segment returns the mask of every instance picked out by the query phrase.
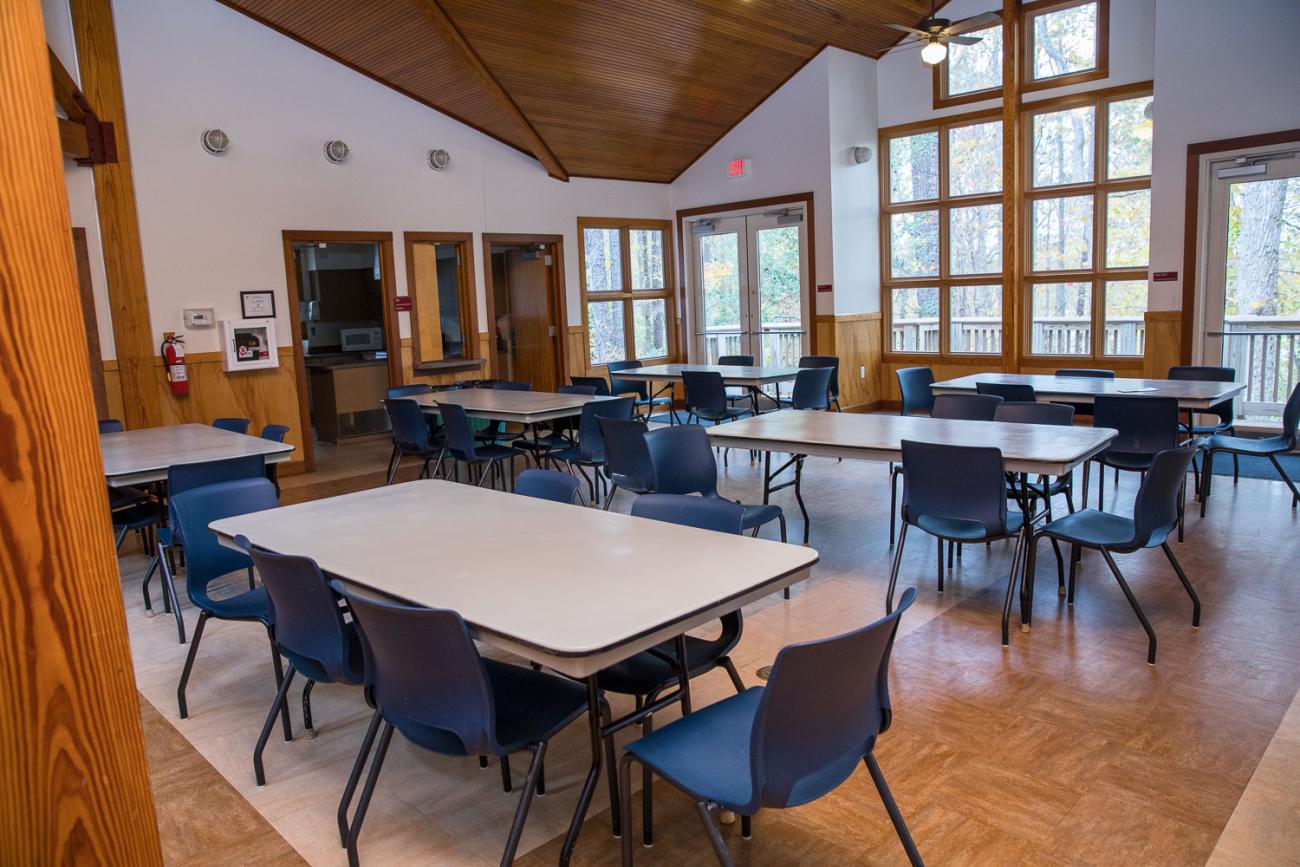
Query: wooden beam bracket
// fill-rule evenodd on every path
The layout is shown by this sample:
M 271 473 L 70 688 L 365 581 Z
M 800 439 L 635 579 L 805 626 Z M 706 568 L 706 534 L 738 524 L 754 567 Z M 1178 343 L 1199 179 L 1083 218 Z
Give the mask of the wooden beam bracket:
M 67 117 L 59 119 L 60 135 L 64 154 L 73 158 L 79 166 L 85 166 L 117 162 L 117 150 L 113 124 L 101 121 L 68 71 L 47 43 L 47 50 L 56 104 L 63 110 Z

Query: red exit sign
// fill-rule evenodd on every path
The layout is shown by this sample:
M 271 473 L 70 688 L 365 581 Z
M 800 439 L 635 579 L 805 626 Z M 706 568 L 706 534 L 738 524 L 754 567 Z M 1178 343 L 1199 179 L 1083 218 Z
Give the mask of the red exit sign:
M 749 159 L 736 159 L 728 161 L 727 168 L 727 174 L 729 178 L 734 178 L 745 177 L 749 175 L 753 162 Z

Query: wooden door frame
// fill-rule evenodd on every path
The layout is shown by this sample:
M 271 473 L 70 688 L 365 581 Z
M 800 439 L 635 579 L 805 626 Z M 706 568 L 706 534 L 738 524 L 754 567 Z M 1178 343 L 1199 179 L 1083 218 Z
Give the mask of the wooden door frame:
M 551 308 L 555 315 L 552 325 L 557 329 L 553 341 L 553 356 L 556 367 L 556 382 L 562 385 L 569 374 L 566 341 L 567 322 L 567 292 L 565 280 L 564 236 L 560 234 L 538 234 L 484 233 L 481 237 L 482 245 L 487 327 L 489 338 L 487 369 L 490 377 L 498 377 L 495 323 L 495 291 L 491 255 L 492 244 L 518 245 L 523 244 L 551 244 L 552 275 L 549 285 Z
M 413 251 L 414 245 L 420 243 L 443 244 L 455 244 L 463 259 L 458 269 L 458 287 L 459 297 L 466 308 L 461 311 L 462 329 L 468 331 L 465 336 L 464 361 L 469 362 L 478 358 L 479 347 L 476 285 L 473 255 L 473 232 L 445 232 L 403 231 L 403 238 L 407 294 L 411 301 L 410 319 L 411 327 L 412 371 L 420 363 L 419 312 L 419 302 L 415 290 L 416 278 Z
M 311 434 L 310 405 L 304 355 L 300 336 L 296 327 L 299 322 L 299 293 L 293 247 L 294 243 L 375 243 L 380 244 L 381 288 L 389 380 L 390 386 L 404 384 L 401 360 L 400 332 L 394 307 L 396 294 L 394 276 L 393 236 L 391 232 L 315 230 L 282 230 L 282 242 L 286 275 L 286 288 L 291 319 L 295 326 L 292 342 L 303 445 L 304 473 L 315 470 L 313 438 Z
M 684 228 L 686 219 L 695 216 L 726 214 L 736 211 L 750 211 L 773 206 L 803 204 L 807 234 L 808 272 L 809 281 L 803 302 L 808 305 L 810 327 L 807 335 L 810 356 L 819 354 L 816 325 L 817 315 L 817 295 L 814 196 L 813 191 L 676 210 L 674 229 L 678 237 L 677 260 L 679 281 L 678 308 L 680 313 L 678 324 L 680 357 L 684 363 L 689 357 L 691 344 L 687 335 L 690 291 L 685 272 L 687 234 Z

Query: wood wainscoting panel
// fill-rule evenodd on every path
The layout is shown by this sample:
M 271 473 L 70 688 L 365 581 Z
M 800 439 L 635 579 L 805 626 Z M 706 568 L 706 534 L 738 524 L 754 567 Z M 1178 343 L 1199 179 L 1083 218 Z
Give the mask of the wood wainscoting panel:
M 881 313 L 878 311 L 834 317 L 833 340 L 828 351 L 821 334 L 817 334 L 817 345 L 821 354 L 837 354 L 840 358 L 840 402 L 843 408 L 869 411 L 876 408 L 882 399 L 881 384 L 882 340 Z M 824 328 L 823 317 L 819 317 L 817 324 L 819 332 Z M 865 367 L 865 376 L 861 375 Z
M 835 315 L 816 315 L 814 322 L 813 346 L 818 354 L 827 355 L 836 355 L 835 330 Z
M 1183 359 L 1181 342 L 1182 332 L 1182 315 L 1180 310 L 1162 310 L 1145 312 L 1146 340 L 1143 374 L 1145 378 L 1165 378 L 1170 367 L 1185 363 L 1190 363 L 1190 358 Z
M 565 356 L 567 363 L 566 377 L 591 375 L 589 365 L 589 353 L 587 331 L 583 325 L 569 325 L 566 330 L 565 340 L 567 344 Z
M 486 361 L 480 358 L 470 360 L 466 366 L 438 372 L 418 371 L 414 370 L 414 360 L 415 348 L 412 338 L 401 338 L 401 364 L 404 384 L 429 384 L 434 386 L 449 385 L 461 380 L 484 378 L 488 375 L 486 371 Z

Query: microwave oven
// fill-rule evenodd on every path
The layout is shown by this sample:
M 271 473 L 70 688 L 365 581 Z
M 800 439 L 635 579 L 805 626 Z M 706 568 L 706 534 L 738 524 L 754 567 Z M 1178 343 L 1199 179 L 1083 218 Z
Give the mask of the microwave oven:
M 375 351 L 383 349 L 383 333 L 381 328 L 377 327 L 369 328 L 352 328 L 340 329 L 339 334 L 340 346 L 343 351 Z

